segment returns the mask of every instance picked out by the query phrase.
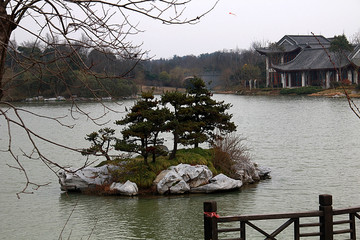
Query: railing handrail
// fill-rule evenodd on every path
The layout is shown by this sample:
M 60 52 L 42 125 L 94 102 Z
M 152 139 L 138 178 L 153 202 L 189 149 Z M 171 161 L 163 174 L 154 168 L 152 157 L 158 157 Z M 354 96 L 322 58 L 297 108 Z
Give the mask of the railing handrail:
M 266 214 L 252 215 L 248 215 L 226 216 L 219 216 L 218 221 L 219 222 L 244 221 L 249 220 L 249 221 L 254 220 L 265 220 L 278 219 L 293 218 L 312 217 L 323 216 L 323 212 L 321 211 L 306 211 L 304 212 L 280 213 Z M 333 211 L 333 215 L 340 215 L 352 213 L 360 212 L 360 206 L 356 207 L 338 209 L 334 209 Z
M 333 215 L 341 215 L 345 214 L 352 213 L 360 212 L 360 206 L 356 206 L 358 207 L 345 208 L 333 210 Z
M 339 234 L 350 234 L 350 239 L 356 239 L 355 219 L 360 219 L 360 206 L 333 210 L 332 204 L 332 195 L 319 195 L 319 210 L 317 211 L 296 212 L 290 213 L 278 213 L 270 214 L 250 215 L 228 216 L 219 216 L 217 213 L 217 206 L 216 202 L 204 202 L 204 220 L 205 240 L 218 240 L 218 232 L 240 232 L 241 237 L 236 239 L 246 240 L 246 225 L 254 229 L 264 236 L 268 239 L 277 239 L 274 237 L 291 225 L 294 225 L 294 239 L 299 239 L 303 237 L 314 236 L 319 236 L 321 240 L 333 240 L 333 236 Z M 268 233 L 252 223 L 252 221 L 271 220 L 275 219 L 287 219 L 287 221 L 273 232 L 272 233 Z M 240 222 L 240 228 L 224 228 L 218 229 L 218 223 L 222 223 L 235 222 L 235 221 Z M 334 221 L 333 217 L 337 215 L 345 215 L 349 214 L 349 220 Z M 312 227 L 319 227 L 319 232 L 300 232 L 300 229 Z M 300 224 L 300 219 L 305 218 L 315 218 L 318 217 L 316 222 Z M 349 224 L 349 228 L 334 231 L 334 225 L 339 225 L 342 224 Z
M 253 215 L 249 215 L 229 216 L 219 216 L 218 221 L 219 222 L 223 222 L 242 221 L 248 221 L 261 220 L 282 219 L 298 218 L 307 217 L 318 217 L 323 216 L 323 212 L 321 211 L 306 211 L 308 212 L 304 212 L 284 213 L 267 214 Z

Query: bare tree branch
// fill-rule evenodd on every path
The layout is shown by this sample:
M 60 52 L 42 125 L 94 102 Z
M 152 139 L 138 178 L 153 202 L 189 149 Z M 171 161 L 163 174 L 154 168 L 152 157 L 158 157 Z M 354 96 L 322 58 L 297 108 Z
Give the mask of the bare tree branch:
M 16 106 L 9 102 L 20 98 L 20 93 L 24 97 L 35 95 L 39 96 L 58 97 L 64 94 L 72 101 L 69 115 L 73 120 L 77 119 L 74 113 L 82 115 L 99 126 L 108 123 L 102 119 L 110 112 L 117 112 L 100 99 L 104 97 L 115 97 L 116 86 L 127 81 L 138 63 L 147 59 L 148 51 L 141 49 L 142 45 L 133 43 L 130 38 L 142 32 L 138 20 L 134 21 L 132 16 L 142 16 L 149 19 L 153 19 L 164 24 L 195 24 L 214 8 L 219 0 L 215 0 L 209 4 L 209 9 L 194 16 L 189 16 L 187 8 L 193 0 L 129 0 L 125 1 L 113 0 L 106 1 L 82 0 L 53 1 L 45 0 L 2 0 L 0 4 L 0 126 L 6 126 L 7 133 L 1 135 L 7 136 L 7 147 L 0 152 L 7 152 L 14 160 L 16 165 L 7 165 L 22 172 L 26 181 L 24 187 L 17 195 L 34 192 L 28 190 L 32 186 L 34 190 L 44 185 L 32 182 L 21 159 L 38 159 L 54 173 L 61 169 L 66 169 L 55 159 L 51 159 L 44 155 L 39 147 L 39 142 L 43 142 L 67 151 L 82 152 L 74 146 L 68 146 L 43 136 L 39 133 L 38 129 L 31 129 L 24 120 L 24 116 L 42 121 L 53 121 L 61 127 L 73 128 L 75 123 L 65 123 L 64 119 L 69 116 L 47 116 Z M 76 97 L 82 95 L 93 98 L 97 102 L 103 106 L 103 113 L 96 117 L 84 109 L 75 101 Z M 31 151 L 21 150 L 21 156 L 16 155 L 14 148 L 18 146 L 13 137 L 13 127 L 24 130 L 24 137 L 31 146 Z M 20 46 L 10 41 L 15 29 L 20 29 L 34 38 L 33 42 L 22 43 Z M 87 157 L 81 168 L 93 163 Z M 31 28 L 27 27 L 29 23 L 33 24 Z
M 339 81 L 346 97 L 350 108 L 356 116 L 357 117 L 360 119 L 360 110 L 356 104 L 354 102 L 350 96 L 342 83 L 342 77 L 339 71 L 339 69 L 336 65 L 334 61 L 330 55 L 328 51 L 316 36 L 313 32 L 312 34 L 316 39 L 321 46 L 325 52 L 329 59 L 329 60 L 333 66 L 334 69 L 337 73 L 340 79 L 339 80 L 341 81 Z M 348 62 L 352 62 L 347 58 L 349 57 L 345 55 L 344 57 L 346 58 Z

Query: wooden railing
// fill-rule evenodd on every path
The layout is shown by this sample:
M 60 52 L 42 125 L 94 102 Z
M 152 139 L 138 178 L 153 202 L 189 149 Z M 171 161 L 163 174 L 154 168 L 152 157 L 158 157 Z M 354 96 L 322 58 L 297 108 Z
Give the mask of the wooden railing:
M 247 229 L 250 228 L 267 239 L 276 240 L 278 235 L 293 224 L 293 240 L 298 240 L 310 237 L 316 237 L 321 240 L 333 240 L 335 235 L 351 240 L 356 240 L 356 227 L 355 220 L 360 218 L 360 207 L 333 210 L 332 203 L 332 195 L 319 195 L 319 210 L 315 211 L 275 214 L 253 215 L 227 216 L 218 216 L 217 211 L 217 206 L 216 202 L 204 202 L 204 232 L 205 240 L 242 240 L 251 239 L 247 237 Z M 286 221 L 273 231 L 269 233 L 254 223 L 263 220 L 274 220 L 276 219 Z M 235 227 L 224 227 L 223 224 L 234 223 L 238 222 Z M 232 238 L 219 238 L 223 235 L 228 235 L 231 234 Z M 346 219 L 335 220 L 339 216 Z M 286 239 L 292 239 L 287 236 Z

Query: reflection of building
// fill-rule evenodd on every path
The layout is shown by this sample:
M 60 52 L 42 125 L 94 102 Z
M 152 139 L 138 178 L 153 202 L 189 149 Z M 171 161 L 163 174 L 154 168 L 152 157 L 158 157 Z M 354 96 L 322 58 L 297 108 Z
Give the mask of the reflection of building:
M 259 53 L 266 56 L 266 85 L 273 87 L 285 87 L 320 86 L 330 88 L 330 82 L 347 79 L 352 83 L 358 84 L 360 76 L 359 72 L 360 60 L 360 45 L 356 46 L 353 51 L 346 56 L 340 57 L 339 55 L 329 51 L 331 40 L 322 36 L 304 35 L 286 35 L 275 44 L 266 48 L 262 48 L 256 49 Z M 329 58 L 329 55 L 338 69 L 341 69 L 341 79 L 338 74 Z

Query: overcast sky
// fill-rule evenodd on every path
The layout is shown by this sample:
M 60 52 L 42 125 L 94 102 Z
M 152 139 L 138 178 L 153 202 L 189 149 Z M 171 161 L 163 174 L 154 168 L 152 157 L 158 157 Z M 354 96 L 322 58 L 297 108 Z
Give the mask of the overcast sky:
M 220 0 L 215 8 L 196 25 L 165 25 L 160 22 L 129 13 L 131 18 L 132 22 L 139 23 L 138 27 L 145 31 L 134 36 L 133 41 L 137 44 L 143 44 L 142 49 L 151 51 L 149 55 L 155 59 L 162 58 L 171 58 L 175 55 L 181 56 L 188 55 L 193 55 L 197 56 L 203 53 L 211 53 L 216 51 L 236 49 L 250 49 L 252 42 L 276 42 L 285 35 L 308 35 L 312 33 L 329 37 L 345 34 L 350 40 L 356 33 L 360 33 L 360 0 L 234 0 Z M 217 0 L 192 0 L 186 11 L 187 16 L 196 17 L 210 8 Z M 18 28 L 13 36 L 19 43 L 31 39 L 22 33 Z M 27 22 L 23 20 L 25 27 L 31 28 L 31 26 L 26 26 Z M 123 21 L 119 17 L 118 22 Z
M 355 33 L 360 32 L 360 0 L 246 0 L 220 0 L 215 9 L 195 25 L 177 25 L 169 26 L 150 20 L 141 21 L 140 25 L 146 32 L 137 36 L 143 43 L 143 48 L 151 51 L 150 55 L 160 58 L 170 58 L 176 55 L 180 56 L 189 55 L 199 55 L 203 53 L 209 53 L 225 49 L 248 49 L 253 41 L 268 41 L 275 42 L 285 35 L 307 35 L 313 33 L 327 37 L 344 34 L 350 39 Z M 209 7 L 214 0 L 193 0 L 194 4 L 187 9 L 196 15 L 203 7 Z

